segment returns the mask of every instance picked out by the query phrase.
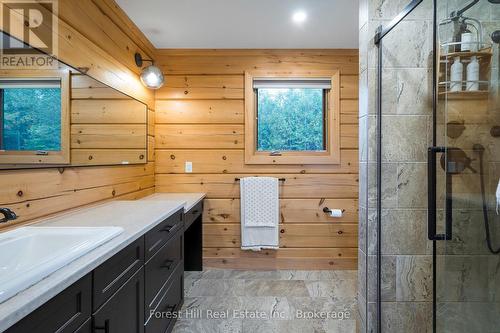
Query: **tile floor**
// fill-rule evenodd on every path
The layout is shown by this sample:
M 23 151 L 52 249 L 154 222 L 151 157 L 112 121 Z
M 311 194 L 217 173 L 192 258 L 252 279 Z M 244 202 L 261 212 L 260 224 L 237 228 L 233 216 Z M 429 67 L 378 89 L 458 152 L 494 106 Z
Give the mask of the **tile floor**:
M 185 299 L 181 314 L 185 317 L 178 320 L 173 332 L 178 333 L 293 333 L 330 333 L 356 332 L 355 314 L 356 310 L 356 271 L 248 271 L 226 270 L 208 270 L 201 272 L 185 272 Z M 304 319 L 303 315 L 312 316 L 330 316 L 326 319 Z M 342 320 L 337 317 L 344 316 Z

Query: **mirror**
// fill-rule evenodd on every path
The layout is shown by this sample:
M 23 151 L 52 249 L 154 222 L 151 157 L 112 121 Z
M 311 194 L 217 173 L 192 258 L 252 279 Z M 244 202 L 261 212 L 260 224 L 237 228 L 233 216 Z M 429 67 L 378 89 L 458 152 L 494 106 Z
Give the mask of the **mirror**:
M 141 102 L 112 88 L 65 64 L 59 62 L 55 69 L 25 70 L 0 70 L 0 169 L 39 167 L 140 164 L 147 163 L 147 106 Z

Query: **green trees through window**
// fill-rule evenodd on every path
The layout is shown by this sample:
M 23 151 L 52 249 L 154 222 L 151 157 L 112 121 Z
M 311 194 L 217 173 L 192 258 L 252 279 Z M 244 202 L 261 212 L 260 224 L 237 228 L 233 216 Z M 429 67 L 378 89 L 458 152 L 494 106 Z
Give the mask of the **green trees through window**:
M 57 151 L 61 150 L 61 88 L 8 88 L 0 90 L 2 99 L 1 112 L 2 126 L 0 130 L 2 146 L 1 149 L 5 150 L 22 151 Z
M 257 151 L 316 151 L 325 150 L 325 129 L 324 90 L 311 88 L 290 88 L 286 89 L 278 88 L 260 88 L 257 94 L 257 113 L 258 117 L 257 126 Z

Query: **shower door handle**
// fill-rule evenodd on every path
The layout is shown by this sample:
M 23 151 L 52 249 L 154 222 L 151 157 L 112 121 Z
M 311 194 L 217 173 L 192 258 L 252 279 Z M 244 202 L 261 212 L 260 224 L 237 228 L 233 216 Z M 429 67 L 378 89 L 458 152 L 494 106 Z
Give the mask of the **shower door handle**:
M 446 226 L 446 230 L 445 234 L 437 234 L 436 219 L 437 219 L 436 194 L 436 163 L 437 161 L 436 156 L 438 153 L 442 153 L 446 154 L 446 147 L 428 147 L 428 161 L 427 159 L 428 166 L 428 240 L 446 240 L 451 239 L 451 222 L 447 217 Z

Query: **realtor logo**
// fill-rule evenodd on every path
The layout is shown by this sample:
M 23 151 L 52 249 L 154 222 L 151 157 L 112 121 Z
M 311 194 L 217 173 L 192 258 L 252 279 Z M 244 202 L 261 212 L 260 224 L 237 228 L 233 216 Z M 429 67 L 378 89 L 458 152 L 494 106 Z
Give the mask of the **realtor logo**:
M 0 69 L 52 69 L 57 68 L 57 45 L 58 37 L 57 0 L 0 0 L 0 10 L 1 48 Z

